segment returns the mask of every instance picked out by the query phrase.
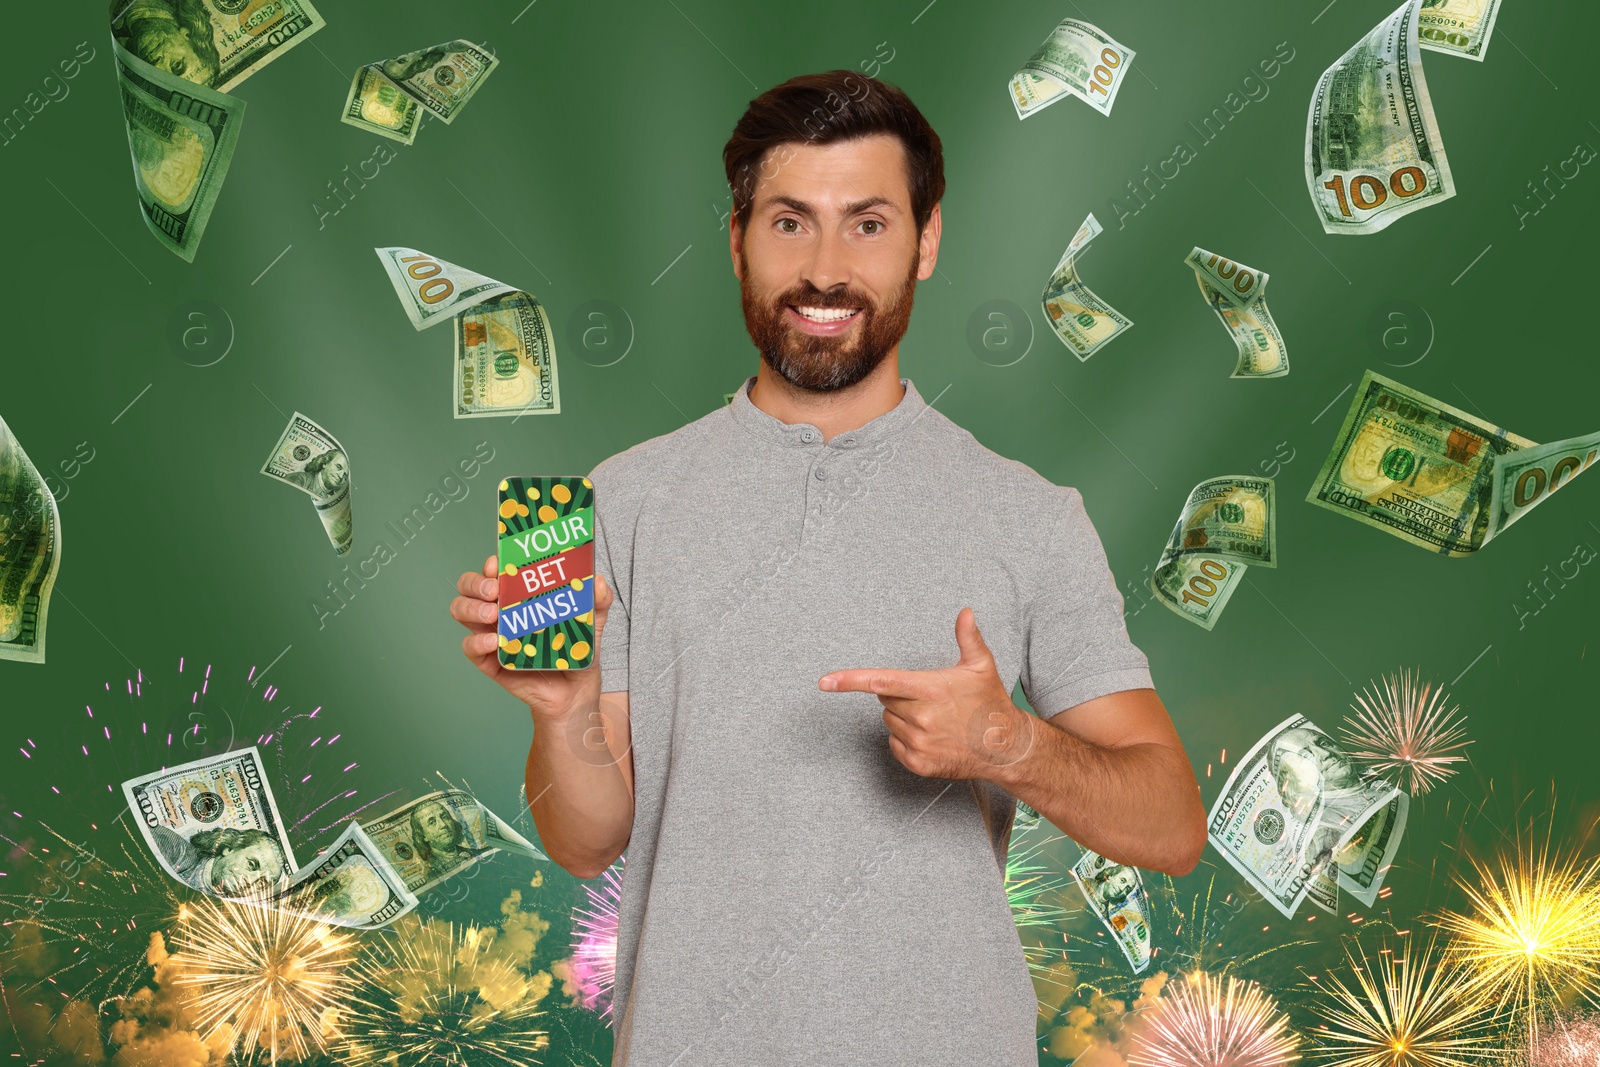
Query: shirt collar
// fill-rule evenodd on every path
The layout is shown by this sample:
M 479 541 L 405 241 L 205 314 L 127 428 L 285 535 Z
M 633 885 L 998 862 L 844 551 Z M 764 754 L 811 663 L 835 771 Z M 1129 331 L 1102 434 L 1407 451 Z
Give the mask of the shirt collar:
M 785 423 L 753 404 L 747 395 L 757 376 L 752 375 L 741 385 L 729 405 L 730 414 L 740 426 L 755 436 L 778 445 L 796 446 L 822 443 L 822 432 L 811 423 Z M 909 425 L 928 406 L 909 378 L 899 378 L 905 393 L 896 406 L 860 427 L 840 433 L 827 443 L 831 446 L 854 448 L 880 441 Z

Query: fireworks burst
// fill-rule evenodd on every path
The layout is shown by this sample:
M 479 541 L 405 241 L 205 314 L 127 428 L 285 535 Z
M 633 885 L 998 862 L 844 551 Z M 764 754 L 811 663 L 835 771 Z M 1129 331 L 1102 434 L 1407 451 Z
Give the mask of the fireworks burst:
M 1558 1020 L 1552 1030 L 1540 1036 L 1535 1044 L 1530 1058 L 1532 1067 L 1591 1067 L 1600 1062 L 1600 1029 L 1596 1016 L 1572 1020 Z
M 1497 1012 L 1508 1008 L 1528 1029 L 1530 1050 L 1539 1046 L 1538 1017 L 1542 1006 L 1576 994 L 1596 1001 L 1600 987 L 1600 857 L 1583 863 L 1575 854 L 1553 855 L 1548 834 L 1542 842 L 1531 841 L 1531 834 L 1517 839 L 1515 856 L 1501 853 L 1493 865 L 1471 859 L 1478 884 L 1458 877 L 1457 882 L 1469 900 L 1471 911 L 1442 913 L 1438 924 L 1453 937 L 1449 950 L 1465 965 L 1472 990 L 1491 999 Z
M 335 1047 L 340 1064 L 429 1065 L 433 1067 L 480 1067 L 491 1063 L 524 1065 L 549 1045 L 548 1033 L 532 1029 L 531 1021 L 543 1014 L 538 1005 L 548 988 L 496 951 L 494 929 L 406 919 L 370 945 L 356 969 L 363 988 L 335 1025 L 341 1036 Z
M 571 972 L 578 991 L 577 999 L 580 1006 L 608 1020 L 612 1014 L 623 861 L 604 871 L 598 885 L 584 884 L 587 905 L 572 912 L 574 935 L 571 962 Z
M 1044 842 L 1031 844 L 1023 848 L 1013 848 L 1008 852 L 1005 886 L 1014 922 L 1019 928 L 1036 927 L 1052 927 L 1068 914 L 1067 909 L 1043 903 L 1048 896 L 1059 893 L 1071 883 L 1069 879 L 1048 877 L 1057 869 L 1053 864 L 1036 862 L 1040 857 Z
M 174 981 L 198 1031 L 208 1039 L 221 1034 L 235 1053 L 248 1063 L 258 1051 L 276 1064 L 281 1057 L 303 1060 L 314 1050 L 323 1051 L 326 1028 L 355 987 L 349 969 L 354 960 L 356 943 L 350 935 L 307 916 L 241 902 L 200 897 L 184 905 L 170 937 L 175 949 L 170 959 L 177 971 Z
M 1169 989 L 1132 1042 L 1126 1061 L 1135 1067 L 1278 1067 L 1298 1060 L 1300 1037 L 1288 1028 L 1288 1020 L 1271 997 L 1253 982 L 1192 971 Z
M 175 655 L 167 671 L 143 672 L 89 689 L 86 704 L 62 711 L 62 723 L 77 723 L 46 738 L 28 735 L 37 725 L 23 718 L 5 724 L 14 731 L 15 767 L 0 765 L 0 840 L 8 843 L 0 863 L 0 957 L 10 988 L 33 981 L 52 998 L 80 998 L 102 1005 L 130 993 L 148 977 L 147 950 L 150 934 L 170 927 L 188 893 L 161 869 L 133 822 L 118 785 L 125 779 L 253 742 L 274 765 L 274 774 L 292 787 L 278 794 L 291 834 L 310 843 L 389 795 L 358 794 L 353 773 L 360 765 L 350 739 L 329 724 L 320 704 L 299 709 L 267 680 L 274 663 L 227 670 Z
M 1422 795 L 1454 774 L 1452 765 L 1467 759 L 1459 751 L 1472 742 L 1465 739 L 1464 716 L 1458 716 L 1459 705 L 1448 706 L 1448 696 L 1432 682 L 1419 685 L 1408 669 L 1399 675 L 1386 675 L 1358 696 L 1351 706 L 1355 714 L 1340 727 L 1348 754 L 1364 765 L 1372 776 L 1392 778 L 1413 797 Z
M 1338 972 L 1330 972 L 1321 987 L 1330 999 L 1314 1003 L 1325 1022 L 1317 1033 L 1318 1047 L 1313 1054 L 1340 1067 L 1472 1067 L 1499 1055 L 1489 1032 L 1496 1018 L 1470 990 L 1464 966 L 1459 960 L 1435 955 L 1436 941 L 1415 953 L 1408 938 L 1401 942 L 1400 954 L 1386 946 L 1372 962 L 1358 944 L 1344 950 L 1355 982 L 1348 984 Z

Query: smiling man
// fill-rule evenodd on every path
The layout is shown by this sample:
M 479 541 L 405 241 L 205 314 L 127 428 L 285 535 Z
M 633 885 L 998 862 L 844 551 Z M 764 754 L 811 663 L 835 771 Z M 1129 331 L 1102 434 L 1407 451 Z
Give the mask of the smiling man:
M 931 406 L 898 368 L 916 283 L 933 275 L 941 233 L 942 155 L 939 138 L 900 89 L 848 70 L 795 78 L 752 100 L 723 151 L 734 202 L 729 249 L 759 367 L 726 407 L 610 458 L 595 468 L 597 672 L 503 672 L 496 661 L 494 560 L 460 578 L 451 614 L 470 628 L 465 654 L 531 708 L 535 727 L 525 786 L 544 848 L 577 877 L 596 878 L 627 849 L 617 939 L 614 1067 L 777 1067 L 824 1064 L 1032 1067 L 1036 1062 L 1034 989 L 1006 897 L 1004 867 L 1018 798 L 1084 846 L 1121 863 L 1180 875 L 1195 867 L 1206 835 L 1196 777 L 1122 618 L 1122 600 L 1079 494 L 989 450 Z M 1012 702 L 1018 682 L 1037 716 Z

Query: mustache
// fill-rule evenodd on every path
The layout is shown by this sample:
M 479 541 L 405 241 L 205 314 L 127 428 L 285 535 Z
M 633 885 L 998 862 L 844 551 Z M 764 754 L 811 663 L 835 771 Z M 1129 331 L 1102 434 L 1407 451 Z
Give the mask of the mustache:
M 854 292 L 846 292 L 830 294 L 812 288 L 807 291 L 793 291 L 780 295 L 774 302 L 774 306 L 803 306 L 827 308 L 859 308 L 871 310 L 874 306 L 873 302 Z

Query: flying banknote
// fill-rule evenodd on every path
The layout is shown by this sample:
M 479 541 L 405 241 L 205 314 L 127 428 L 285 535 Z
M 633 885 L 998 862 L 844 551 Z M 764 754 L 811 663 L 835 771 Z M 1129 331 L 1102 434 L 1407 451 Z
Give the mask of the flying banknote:
M 0 660 L 44 663 L 48 608 L 61 557 L 61 527 L 56 499 L 5 422 L 0 417 Z
M 411 323 L 419 331 L 452 319 L 456 324 L 452 408 L 454 419 L 560 413 L 555 344 L 545 309 L 534 296 L 496 280 L 410 248 L 391 247 L 375 249 Z
M 1042 296 L 1043 307 L 1054 332 L 1081 360 L 1085 360 L 1133 325 L 1131 321 L 1091 291 L 1078 275 L 1076 262 L 1089 245 L 1103 230 L 1091 212 L 1074 236 L 1054 270 Z
M 1309 490 L 1307 501 L 1447 556 L 1463 556 L 1478 550 L 1589 467 L 1600 453 L 1600 431 L 1542 445 L 1369 370 L 1363 377 L 1329 455 Z
M 1418 19 L 1422 0 L 1409 0 L 1350 49 L 1322 74 L 1315 88 L 1308 113 L 1305 154 L 1308 189 L 1326 233 L 1367 234 L 1378 232 L 1406 215 L 1454 196 L 1456 191 L 1422 70 Z
M 1332 886 L 1347 890 L 1369 907 L 1376 901 L 1406 825 L 1409 795 L 1382 779 L 1364 777 L 1337 741 L 1303 716 L 1294 714 L 1269 731 L 1236 765 L 1209 815 L 1209 839 L 1222 855 L 1286 917 L 1292 917 L 1300 902 L 1309 897 L 1326 910 L 1333 911 Z
M 1070 96 L 1077 97 L 1104 115 L 1109 115 L 1135 53 L 1092 24 L 1068 17 L 1060 23 L 1008 83 L 1010 98 L 1020 120 Z
M 1192 489 L 1149 582 L 1152 590 L 1169 610 L 1211 631 L 1248 566 L 1277 567 L 1275 485 L 1272 478 L 1249 476 L 1222 476 L 1204 480 Z
M 411 145 L 425 111 L 449 125 L 498 65 L 499 58 L 483 47 L 464 40 L 454 40 L 357 69 L 341 117 L 342 122 Z
M 246 104 L 227 92 L 322 28 L 325 22 L 308 0 L 274 0 L 269 4 L 224 0 L 112 0 L 110 8 L 114 61 L 142 216 L 157 240 L 186 261 L 192 263 L 231 162 Z
M 1289 372 L 1286 346 L 1265 302 L 1265 291 L 1269 275 L 1226 259 L 1196 246 L 1184 261 L 1194 270 L 1202 295 L 1224 325 L 1235 344 L 1238 356 L 1233 378 L 1281 377 Z

